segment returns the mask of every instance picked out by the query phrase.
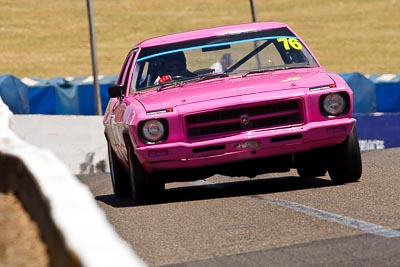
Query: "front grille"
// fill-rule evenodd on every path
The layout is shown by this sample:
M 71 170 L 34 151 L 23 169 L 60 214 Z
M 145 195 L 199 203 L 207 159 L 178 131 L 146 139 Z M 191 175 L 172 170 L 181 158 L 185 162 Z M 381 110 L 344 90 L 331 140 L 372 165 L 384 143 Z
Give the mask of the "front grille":
M 208 138 L 214 138 L 241 131 L 265 128 L 287 127 L 291 125 L 303 123 L 302 106 L 301 98 L 282 102 L 266 103 L 256 105 L 252 105 L 244 107 L 230 107 L 215 111 L 188 115 L 185 117 L 186 121 L 187 134 L 188 140 Z

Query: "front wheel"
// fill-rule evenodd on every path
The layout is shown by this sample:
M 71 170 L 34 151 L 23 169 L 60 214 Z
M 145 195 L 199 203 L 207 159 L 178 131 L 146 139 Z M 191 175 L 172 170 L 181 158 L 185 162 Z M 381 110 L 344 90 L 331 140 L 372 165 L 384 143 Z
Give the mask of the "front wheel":
M 131 196 L 130 183 L 128 173 L 124 167 L 119 160 L 112 148 L 110 143 L 108 143 L 108 153 L 111 177 L 113 189 L 115 196 L 122 198 L 125 197 L 129 197 Z
M 343 143 L 339 144 L 328 149 L 328 172 L 331 179 L 333 181 L 340 184 L 358 181 L 361 177 L 362 171 L 362 165 L 361 154 L 359 146 L 358 137 L 354 127 L 352 131 Z
M 164 183 L 161 182 L 160 178 L 153 174 L 147 172 L 141 164 L 135 154 L 132 145 L 128 145 L 128 151 L 129 175 L 131 186 L 131 191 L 133 200 L 138 204 L 143 204 L 155 199 L 159 197 L 165 187 Z

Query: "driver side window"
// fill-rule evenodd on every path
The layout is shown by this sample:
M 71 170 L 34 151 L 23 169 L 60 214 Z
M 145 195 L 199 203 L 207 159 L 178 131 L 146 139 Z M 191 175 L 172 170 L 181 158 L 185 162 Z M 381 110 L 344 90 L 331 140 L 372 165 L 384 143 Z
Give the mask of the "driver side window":
M 147 61 L 143 61 L 137 62 L 134 70 L 132 79 L 131 88 L 131 94 L 135 91 L 139 91 L 154 84 L 154 82 L 157 77 L 154 62 L 145 60 Z

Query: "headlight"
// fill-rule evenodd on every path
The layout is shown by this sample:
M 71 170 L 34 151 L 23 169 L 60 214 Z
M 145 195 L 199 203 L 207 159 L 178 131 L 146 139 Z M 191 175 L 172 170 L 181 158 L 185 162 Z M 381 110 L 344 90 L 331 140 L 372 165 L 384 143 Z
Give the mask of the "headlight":
M 320 104 L 321 112 L 326 115 L 331 116 L 336 116 L 341 115 L 347 112 L 349 108 L 348 105 L 348 98 L 347 94 L 335 93 L 330 93 L 332 94 L 323 95 L 321 98 Z
M 139 126 L 140 135 L 145 143 L 153 143 L 161 141 L 166 139 L 167 131 L 167 124 L 166 120 L 151 119 L 140 123 Z

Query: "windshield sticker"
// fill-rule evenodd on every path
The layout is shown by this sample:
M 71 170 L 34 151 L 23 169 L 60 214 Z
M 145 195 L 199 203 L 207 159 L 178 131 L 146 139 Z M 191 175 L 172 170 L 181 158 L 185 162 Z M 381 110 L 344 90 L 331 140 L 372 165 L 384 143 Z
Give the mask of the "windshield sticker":
M 302 48 L 302 44 L 295 38 L 278 38 L 277 41 L 283 43 L 285 51 L 286 50 L 290 50 L 292 48 L 296 50 L 301 50 Z

